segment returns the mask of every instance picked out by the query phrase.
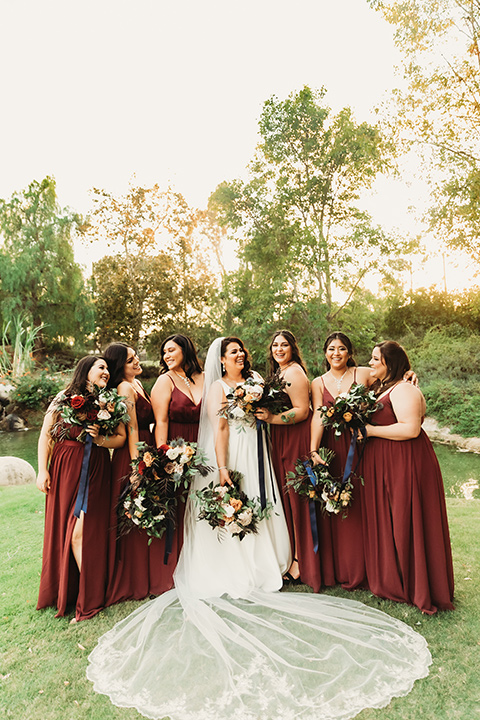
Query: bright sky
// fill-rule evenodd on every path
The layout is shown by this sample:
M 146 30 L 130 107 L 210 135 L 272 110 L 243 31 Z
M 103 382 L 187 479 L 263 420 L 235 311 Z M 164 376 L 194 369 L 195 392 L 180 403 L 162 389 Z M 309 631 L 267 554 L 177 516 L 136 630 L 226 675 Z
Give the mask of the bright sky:
M 305 85 L 328 88 L 327 101 L 335 111 L 350 104 L 359 120 L 370 119 L 370 111 L 394 84 L 394 65 L 398 60 L 390 27 L 362 0 L 244 0 L 234 3 L 229 0 L 82 0 L 0 0 L 0 71 L 3 105 L 0 121 L 0 198 L 50 174 L 55 176 L 60 203 L 85 213 L 90 209 L 89 189 L 96 185 L 115 193 L 124 193 L 133 174 L 139 184 L 172 184 L 193 206 L 204 207 L 209 195 L 221 181 L 241 177 L 254 152 L 258 119 L 264 101 L 274 93 L 282 98 Z M 419 188 L 397 183 L 382 185 L 371 209 L 380 224 L 405 226 L 408 205 L 416 204 Z

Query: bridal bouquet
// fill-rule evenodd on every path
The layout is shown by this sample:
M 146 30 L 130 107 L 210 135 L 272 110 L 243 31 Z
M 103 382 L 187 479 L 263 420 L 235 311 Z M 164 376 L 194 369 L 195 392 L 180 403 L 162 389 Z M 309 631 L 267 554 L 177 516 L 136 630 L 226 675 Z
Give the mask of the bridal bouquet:
M 235 484 L 222 486 L 213 482 L 201 490 L 196 491 L 194 497 L 199 507 L 198 520 L 206 520 L 213 529 L 217 528 L 219 541 L 226 534 L 243 539 L 247 533 L 258 533 L 258 524 L 262 519 L 270 517 L 274 504 L 268 501 L 265 509 L 261 509 L 260 498 L 251 499 L 238 487 L 243 476 L 238 471 L 229 471 L 230 480 Z
M 294 470 L 286 473 L 287 487 L 310 500 L 322 503 L 322 510 L 328 513 L 337 514 L 341 512 L 346 516 L 347 508 L 351 505 L 353 485 L 349 480 L 345 481 L 332 477 L 328 468 L 329 463 L 335 455 L 334 451 L 322 447 L 317 451 L 321 458 L 326 464 L 312 465 L 309 460 L 296 459 Z
M 99 425 L 99 434 L 107 436 L 112 435 L 120 422 L 127 424 L 130 419 L 127 411 L 126 398 L 119 395 L 116 389 L 106 389 L 93 385 L 92 389 L 82 394 L 68 394 L 62 393 L 55 403 L 55 407 L 59 412 L 61 419 L 53 426 L 52 435 L 60 440 L 67 436 L 68 430 L 67 425 L 77 425 L 83 428 L 81 432 L 76 439 L 84 443 L 87 435 L 86 426 L 95 424 Z
M 322 416 L 322 421 L 325 427 L 330 427 L 334 429 L 335 435 L 337 438 L 346 430 L 353 430 L 361 428 L 366 424 L 373 413 L 382 407 L 377 401 L 374 392 L 368 390 L 363 384 L 353 384 L 348 392 L 340 394 L 335 400 L 332 405 L 323 405 L 318 409 Z
M 118 508 L 120 534 L 126 534 L 135 526 L 145 530 L 150 537 L 161 538 L 165 532 L 169 523 L 175 526 L 177 504 L 179 499 L 184 500 L 187 489 L 194 475 L 198 473 L 204 476 L 213 469 L 205 464 L 206 460 L 204 452 L 194 442 L 187 442 L 180 437 L 157 449 L 144 443 L 137 443 L 139 454 L 131 463 L 132 471 L 129 483 L 120 497 Z
M 219 413 L 223 416 L 240 421 L 253 426 L 257 422 L 254 414 L 257 409 L 267 409 L 273 414 L 277 414 L 289 409 L 291 405 L 289 397 L 285 390 L 288 385 L 276 372 L 272 377 L 265 381 L 248 378 L 243 382 L 232 388 L 226 394 L 226 401 Z

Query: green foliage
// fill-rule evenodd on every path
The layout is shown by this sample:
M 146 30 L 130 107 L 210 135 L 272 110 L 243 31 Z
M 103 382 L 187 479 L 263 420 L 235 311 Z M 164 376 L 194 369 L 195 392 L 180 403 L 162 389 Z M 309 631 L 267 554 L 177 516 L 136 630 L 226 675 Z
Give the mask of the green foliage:
M 411 2 L 400 0 L 371 0 L 371 4 L 394 26 L 396 43 L 403 53 L 403 65 L 407 88 L 396 92 L 398 115 L 392 122 L 403 130 L 404 136 L 417 155 L 422 152 L 420 142 L 424 148 L 425 177 L 431 181 L 434 203 L 430 215 L 432 225 L 451 249 L 463 248 L 478 262 L 480 258 L 478 239 L 480 231 L 480 151 L 478 137 L 480 122 L 480 23 L 480 0 L 427 0 Z
M 351 110 L 345 107 L 334 117 L 324 101 L 325 91 L 315 92 L 306 87 L 282 101 L 274 97 L 265 102 L 259 125 L 260 141 L 256 155 L 250 166 L 250 179 L 245 183 L 238 180 L 221 184 L 209 200 L 209 210 L 238 240 L 241 264 L 239 270 L 228 278 L 223 290 L 229 301 L 224 326 L 229 331 L 241 329 L 242 335 L 251 345 L 254 357 L 260 355 L 259 345 L 264 346 L 273 329 L 283 326 L 297 332 L 313 362 L 320 341 L 330 329 L 339 325 L 342 310 L 331 297 L 335 286 L 345 294 L 345 308 L 360 294 L 363 278 L 373 267 L 387 268 L 389 256 L 398 252 L 400 245 L 372 223 L 370 217 L 360 209 L 360 195 L 388 165 L 392 152 L 377 126 L 355 122 Z
M 61 210 L 57 203 L 54 178 L 46 177 L 42 182 L 33 181 L 26 190 L 14 193 L 9 201 L 0 200 L 0 234 L 3 240 L 0 250 L 0 309 L 4 323 L 14 315 L 24 315 L 34 328 L 44 327 L 37 331 L 36 348 L 41 347 L 43 338 L 81 340 L 90 332 L 93 315 L 85 290 L 81 268 L 74 262 L 72 239 L 74 233 L 81 230 L 83 221 L 78 215 L 67 210 Z
M 480 336 L 458 329 L 455 333 L 440 329 L 433 329 L 427 332 L 423 340 L 411 349 L 406 345 L 412 365 L 420 379 L 421 387 L 427 401 L 427 413 L 455 432 L 467 437 L 480 436 Z
M 46 409 L 49 403 L 64 386 L 65 382 L 59 374 L 53 375 L 44 370 L 37 376 L 25 375 L 14 381 L 15 389 L 12 393 L 10 398 L 12 402 L 21 407 L 31 410 L 35 410 Z
M 201 213 L 189 207 L 181 194 L 168 191 L 162 192 L 157 185 L 151 188 L 131 187 L 125 196 L 116 197 L 103 190 L 95 190 L 95 207 L 85 237 L 91 241 L 106 244 L 114 252 L 95 264 L 93 272 L 93 291 L 96 309 L 97 339 L 101 346 L 115 340 L 125 341 L 137 348 L 141 345 L 151 352 L 155 352 L 163 339 L 172 332 L 195 328 L 205 322 L 205 307 L 211 305 L 215 284 L 208 264 L 208 252 L 201 252 L 197 228 L 203 217 Z
M 34 366 L 34 362 L 32 354 L 36 337 L 42 331 L 43 324 L 36 328 L 29 327 L 25 327 L 26 320 L 24 316 L 20 314 L 15 314 L 11 320 L 7 322 L 4 326 L 2 337 L 2 344 L 0 350 L 0 376 L 10 375 L 13 378 L 19 377 Z

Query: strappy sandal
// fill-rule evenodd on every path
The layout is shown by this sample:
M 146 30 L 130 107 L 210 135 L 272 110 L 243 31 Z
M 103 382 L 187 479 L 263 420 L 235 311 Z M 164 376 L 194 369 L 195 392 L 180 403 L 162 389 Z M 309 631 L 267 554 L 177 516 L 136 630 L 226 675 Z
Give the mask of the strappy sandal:
M 293 577 L 289 571 L 288 571 L 284 573 L 283 578 L 283 585 L 284 587 L 288 585 L 297 585 L 302 583 L 300 575 L 297 578 Z M 293 561 L 298 563 L 298 559 L 294 557 Z

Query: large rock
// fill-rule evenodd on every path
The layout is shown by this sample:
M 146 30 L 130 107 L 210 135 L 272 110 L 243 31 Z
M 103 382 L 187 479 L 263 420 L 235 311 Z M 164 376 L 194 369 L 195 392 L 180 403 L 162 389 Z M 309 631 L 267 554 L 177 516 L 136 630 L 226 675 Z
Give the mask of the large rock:
M 26 460 L 12 456 L 4 456 L 0 458 L 0 486 L 13 485 L 18 485 L 35 482 L 36 478 L 36 473 L 33 467 Z
M 0 423 L 0 430 L 11 432 L 27 430 L 24 420 L 19 416 L 15 414 L 11 413 L 6 416 Z

